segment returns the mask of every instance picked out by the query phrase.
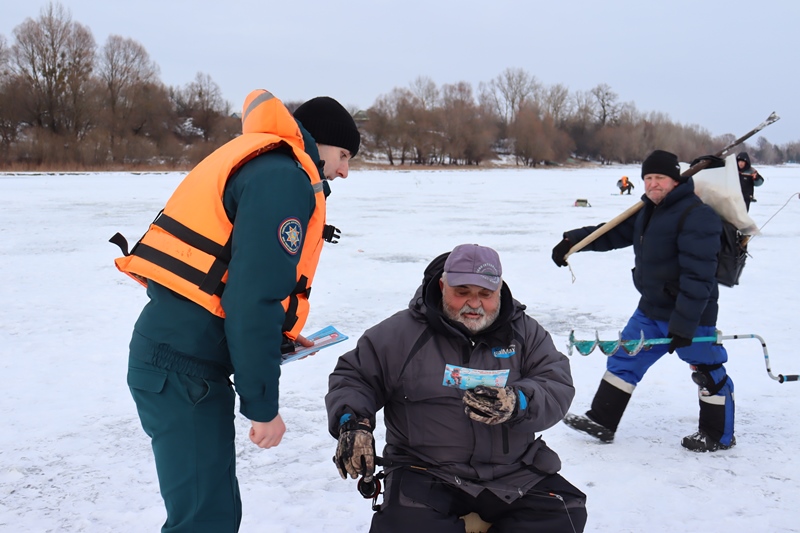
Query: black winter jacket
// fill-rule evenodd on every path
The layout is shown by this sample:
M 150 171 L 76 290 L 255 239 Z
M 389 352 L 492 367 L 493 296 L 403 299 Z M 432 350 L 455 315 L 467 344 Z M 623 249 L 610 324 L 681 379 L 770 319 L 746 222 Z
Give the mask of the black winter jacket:
M 694 181 L 690 178 L 685 182 L 680 184 L 657 205 L 643 195 L 644 208 L 580 251 L 607 251 L 633 245 L 635 258 L 633 273 L 634 285 L 641 295 L 638 307 L 650 319 L 669 322 L 669 331 L 684 338 L 692 338 L 698 325 L 715 326 L 718 312 L 718 284 L 715 276 L 722 228 L 721 219 L 712 208 L 704 204 L 694 193 Z M 568 231 L 563 235 L 575 244 L 601 226 L 593 226 Z M 702 205 L 687 212 L 688 208 L 696 203 Z
M 754 196 L 754 187 L 763 185 L 764 179 L 751 165 L 751 162 L 749 156 L 746 152 L 742 152 L 737 155 L 737 166 L 739 160 L 744 161 L 746 165 L 738 171 L 742 193 L 748 211 Z

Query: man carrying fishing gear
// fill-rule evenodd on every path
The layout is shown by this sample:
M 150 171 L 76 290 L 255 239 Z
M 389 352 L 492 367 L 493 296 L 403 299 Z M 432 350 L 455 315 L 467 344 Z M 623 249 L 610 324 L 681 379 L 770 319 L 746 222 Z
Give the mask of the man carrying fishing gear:
M 726 373 L 727 352 L 722 345 L 710 342 L 692 343 L 692 337 L 710 337 L 716 334 L 719 289 L 716 274 L 722 222 L 719 215 L 696 195 L 693 177 L 682 176 L 677 156 L 657 149 L 642 164 L 642 177 L 645 183 L 642 209 L 579 250 L 608 251 L 633 245 L 635 260 L 633 282 L 641 297 L 636 310 L 621 333 L 622 339 L 670 337 L 670 345 L 655 345 L 632 356 L 621 349 L 607 359 L 607 369 L 586 415 L 568 414 L 563 421 L 569 426 L 606 442 L 612 442 L 620 420 L 635 388 L 649 368 L 666 353 L 675 353 L 690 365 L 693 381 L 698 385 L 700 410 L 698 430 L 680 441 L 683 447 L 696 452 L 707 452 L 727 449 L 735 445 L 733 383 Z M 575 229 L 564 233 L 562 241 L 553 249 L 552 260 L 559 266 L 567 266 L 566 258 L 573 246 L 595 231 L 599 226 Z

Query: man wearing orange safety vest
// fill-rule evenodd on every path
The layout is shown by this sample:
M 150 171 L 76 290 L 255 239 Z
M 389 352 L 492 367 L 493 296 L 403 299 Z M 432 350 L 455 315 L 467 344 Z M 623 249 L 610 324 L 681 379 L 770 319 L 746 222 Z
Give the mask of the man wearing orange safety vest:
M 115 261 L 118 268 L 146 286 L 149 299 L 136 322 L 130 346 L 128 382 L 144 431 L 150 436 L 167 517 L 161 532 L 223 533 L 238 531 L 242 509 L 235 469 L 234 402 L 238 393 L 241 413 L 251 421 L 250 440 L 263 449 L 278 446 L 286 429 L 279 412 L 279 381 L 282 352 L 291 351 L 296 343 L 312 346 L 300 333 L 308 314 L 308 295 L 324 239 L 336 243 L 338 229 L 325 225 L 325 204 L 329 189 L 328 180 L 348 176 L 349 162 L 359 149 L 360 135 L 352 117 L 335 99 L 320 96 L 303 104 L 292 115 L 281 101 L 265 90 L 256 90 L 249 94 L 242 109 L 242 135 L 225 144 L 196 166 L 180 184 L 141 240 L 129 252 L 121 235 L 113 238 L 126 254 Z

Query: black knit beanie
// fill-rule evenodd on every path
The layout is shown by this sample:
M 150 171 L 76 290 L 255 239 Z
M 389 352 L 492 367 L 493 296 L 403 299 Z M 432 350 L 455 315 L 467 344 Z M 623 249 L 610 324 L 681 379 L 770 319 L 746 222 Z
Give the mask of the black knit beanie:
M 676 155 L 662 150 L 655 150 L 645 159 L 642 165 L 642 177 L 648 174 L 660 174 L 665 175 L 679 182 L 685 182 L 687 178 L 681 177 L 680 167 L 678 159 Z
M 314 138 L 317 143 L 344 148 L 350 151 L 351 156 L 355 156 L 359 149 L 360 143 L 360 134 L 352 117 L 342 105 L 334 99 L 329 97 L 316 97 L 306 102 L 295 110 L 294 115 Z

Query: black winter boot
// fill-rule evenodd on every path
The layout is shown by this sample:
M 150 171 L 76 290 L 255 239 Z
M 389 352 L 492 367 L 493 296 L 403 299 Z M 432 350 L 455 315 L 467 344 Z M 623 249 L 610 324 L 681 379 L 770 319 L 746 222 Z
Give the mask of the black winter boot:
M 588 416 L 578 415 L 568 413 L 563 420 L 566 425 L 576 430 L 587 434 L 596 438 L 605 443 L 609 443 L 613 442 L 615 432 L 591 420 Z
M 702 398 L 699 401 L 700 408 L 699 413 L 699 430 L 714 440 L 718 441 L 722 438 L 725 428 L 725 407 L 724 403 L 720 404 L 709 403 Z M 719 396 L 713 396 L 709 398 L 719 398 Z
M 699 402 L 700 406 L 699 425 L 699 429 L 696 433 L 683 438 L 681 442 L 682 446 L 692 451 L 699 452 L 711 452 L 719 450 L 724 450 L 732 447 L 737 443 L 734 436 L 728 446 L 720 442 L 725 430 L 725 413 L 726 407 L 724 402 L 718 403 L 711 401 L 721 398 L 720 396 L 701 396 Z
M 719 450 L 725 450 L 735 446 L 736 442 L 735 436 L 733 437 L 729 445 L 725 445 L 702 431 L 699 431 L 691 435 L 684 437 L 681 442 L 682 447 L 695 452 L 713 452 Z
M 606 443 L 612 442 L 618 425 L 635 387 L 606 371 L 593 400 L 591 408 L 584 416 L 569 414 L 564 418 L 564 423 L 572 428 L 590 435 Z

